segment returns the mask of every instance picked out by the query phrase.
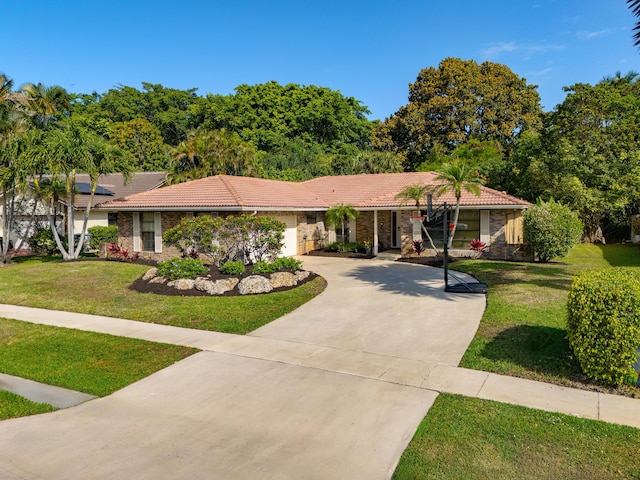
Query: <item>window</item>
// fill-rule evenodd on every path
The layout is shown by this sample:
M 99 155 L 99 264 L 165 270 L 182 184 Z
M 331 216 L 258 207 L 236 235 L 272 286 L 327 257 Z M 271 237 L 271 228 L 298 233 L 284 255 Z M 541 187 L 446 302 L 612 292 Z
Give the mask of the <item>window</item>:
M 317 218 L 316 213 L 307 213 L 306 216 L 306 223 L 311 225 L 317 223 Z
M 160 212 L 135 212 L 132 214 L 133 226 L 132 234 L 133 238 L 133 248 L 134 252 L 147 252 L 162 253 L 162 216 Z
M 108 226 L 117 226 L 117 222 L 118 216 L 117 212 L 109 212 L 108 215 Z
M 505 240 L 507 244 L 512 244 L 512 245 L 524 243 L 523 234 L 523 223 L 522 212 L 518 211 L 514 211 L 506 214 Z
M 458 249 L 468 249 L 471 240 L 480 238 L 480 214 L 479 210 L 460 210 L 458 220 L 458 224 L 453 242 L 451 247 Z M 451 210 L 451 216 L 453 217 L 455 211 Z
M 142 251 L 155 251 L 155 220 L 153 212 L 142 212 L 140 219 L 140 226 L 142 245 Z

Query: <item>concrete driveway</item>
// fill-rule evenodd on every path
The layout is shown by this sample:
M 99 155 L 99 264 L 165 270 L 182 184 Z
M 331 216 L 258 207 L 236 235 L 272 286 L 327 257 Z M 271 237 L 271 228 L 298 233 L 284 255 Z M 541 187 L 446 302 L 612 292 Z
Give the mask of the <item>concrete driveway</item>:
M 5 479 L 389 479 L 401 454 L 438 393 L 421 384 L 440 365 L 456 365 L 473 336 L 484 308 L 485 296 L 444 294 L 441 270 L 389 261 L 304 257 L 305 268 L 318 272 L 328 280 L 328 289 L 306 305 L 247 336 L 187 332 L 183 329 L 147 324 L 137 326 L 132 336 L 159 339 L 178 344 L 196 344 L 206 350 L 109 396 L 49 414 L 0 422 L 0 471 Z M 75 316 L 73 321 L 85 328 L 103 331 L 111 327 L 92 328 L 92 318 Z M 114 332 L 121 331 L 118 320 L 110 320 Z M 95 320 L 96 326 L 105 324 L 104 319 Z

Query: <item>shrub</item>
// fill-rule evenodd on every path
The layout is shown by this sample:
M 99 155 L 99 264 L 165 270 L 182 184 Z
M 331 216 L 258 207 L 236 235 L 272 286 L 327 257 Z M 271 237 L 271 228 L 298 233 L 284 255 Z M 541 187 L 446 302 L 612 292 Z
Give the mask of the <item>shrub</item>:
M 342 243 L 338 242 L 333 242 L 325 247 L 325 251 L 346 253 L 347 252 L 359 252 L 357 251 L 364 248 L 355 242 Z
M 228 261 L 222 265 L 219 269 L 221 273 L 229 275 L 242 275 L 245 271 L 245 267 L 242 261 Z
M 99 249 L 101 243 L 117 243 L 118 239 L 118 230 L 117 226 L 113 225 L 114 226 L 96 226 L 88 228 L 87 232 L 89 233 L 90 237 L 89 245 L 91 249 Z
M 284 270 L 286 269 L 296 271 L 302 269 L 302 263 L 294 258 L 288 257 L 282 257 L 277 259 L 273 262 L 278 268 L 278 270 Z
M 39 255 L 50 256 L 59 253 L 59 251 L 52 232 L 50 226 L 37 225 L 33 228 L 33 232 L 28 240 L 28 244 L 33 252 Z M 63 244 L 66 242 L 66 238 L 61 237 Z
M 565 206 L 557 203 L 552 199 L 548 202 L 539 202 L 525 211 L 523 215 L 523 227 L 525 240 L 538 257 L 541 262 L 549 262 L 552 258 L 566 256 L 573 246 L 580 242 L 583 230 L 583 225 L 577 214 Z
M 158 263 L 157 272 L 160 275 L 168 277 L 171 280 L 175 280 L 183 278 L 192 279 L 205 274 L 208 272 L 208 268 L 203 264 L 201 260 L 187 257 L 183 258 L 176 258 Z
M 485 251 L 487 246 L 486 243 L 478 239 L 472 239 L 470 243 L 470 249 L 473 253 L 473 257 L 477 259 Z
M 132 253 L 127 249 L 122 248 L 118 244 L 111 242 L 107 247 L 107 257 L 122 260 L 137 260 L 139 257 L 139 253 Z
M 569 292 L 568 307 L 568 338 L 572 349 L 584 373 L 590 378 L 610 386 L 617 386 L 638 378 L 632 367 L 637 358 L 636 350 L 640 345 L 640 272 L 619 268 L 613 268 L 604 270 L 585 272 L 574 278 Z
M 253 273 L 260 274 L 270 274 L 282 270 L 294 270 L 292 271 L 300 270 L 302 266 L 301 262 L 293 258 L 277 258 L 274 262 L 269 262 L 261 261 L 256 263 L 253 268 Z
M 421 257 L 421 253 L 426 250 L 424 242 L 421 240 L 413 240 L 412 243 L 412 247 L 413 251 L 417 253 L 419 257 L 420 255 Z

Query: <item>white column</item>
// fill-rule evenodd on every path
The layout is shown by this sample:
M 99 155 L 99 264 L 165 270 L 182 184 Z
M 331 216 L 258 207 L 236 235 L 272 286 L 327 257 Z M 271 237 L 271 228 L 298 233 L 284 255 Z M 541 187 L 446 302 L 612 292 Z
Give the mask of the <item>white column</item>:
M 374 226 L 373 243 L 372 248 L 373 248 L 372 252 L 374 256 L 378 256 L 378 212 L 379 211 L 375 210 L 373 211 L 374 215 Z

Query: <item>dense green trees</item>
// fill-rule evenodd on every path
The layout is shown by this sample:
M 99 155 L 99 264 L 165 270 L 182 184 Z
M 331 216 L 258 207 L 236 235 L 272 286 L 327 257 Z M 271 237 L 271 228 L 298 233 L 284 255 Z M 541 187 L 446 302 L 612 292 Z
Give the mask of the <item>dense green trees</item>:
M 545 115 L 543 133 L 522 144 L 518 156 L 518 164 L 523 190 L 515 192 L 533 198 L 540 196 L 546 199 L 552 197 L 579 213 L 588 237 L 593 239 L 599 227 L 612 230 L 617 226 L 628 224 L 629 215 L 637 212 L 640 207 L 640 84 L 635 73 L 605 78 L 596 85 L 578 84 L 566 88 L 567 97 L 555 110 Z
M 283 86 L 274 81 L 254 86 L 244 85 L 238 86 L 232 95 L 210 95 L 200 105 L 205 127 L 212 129 L 224 128 L 239 135 L 262 151 L 275 152 L 284 148 L 289 141 L 296 140 L 300 141 L 306 146 L 320 145 L 325 153 L 354 153 L 369 144 L 371 122 L 367 120 L 368 109 L 357 100 L 351 97 L 345 97 L 339 92 L 322 87 L 291 84 Z
M 478 64 L 474 61 L 448 57 L 437 66 L 423 69 L 409 89 L 409 103 L 375 128 L 372 139 L 373 145 L 377 148 L 401 153 L 405 160 L 405 168 L 411 170 L 436 156 L 450 153 L 457 147 L 473 139 L 481 141 L 496 141 L 504 149 L 510 151 L 521 133 L 539 127 L 541 111 L 539 96 L 535 85 L 528 85 L 525 79 L 517 76 L 505 65 L 489 62 Z
M 367 120 L 368 109 L 358 100 L 324 87 L 269 82 L 257 85 L 239 85 L 232 94 L 197 96 L 196 89 L 180 90 L 144 82 L 141 89 L 122 85 L 103 93 L 69 95 L 62 88 L 30 83 L 15 92 L 7 76 L 0 76 L 0 174 L 7 185 L 16 180 L 6 174 L 24 146 L 26 128 L 46 129 L 69 120 L 84 132 L 91 132 L 127 153 L 135 170 L 168 170 L 171 183 L 221 173 L 300 181 L 319 176 L 393 172 L 405 170 L 437 171 L 444 165 L 461 161 L 488 186 L 531 200 L 553 197 L 579 212 L 589 238 L 594 236 L 600 226 L 608 235 L 612 230 L 625 231 L 630 213 L 640 210 L 640 87 L 635 74 L 617 74 L 593 85 L 579 83 L 566 89 L 566 99 L 551 112 L 542 113 L 536 88 L 503 64 L 448 58 L 435 67 L 424 68 L 410 87 L 408 103 L 382 123 Z

